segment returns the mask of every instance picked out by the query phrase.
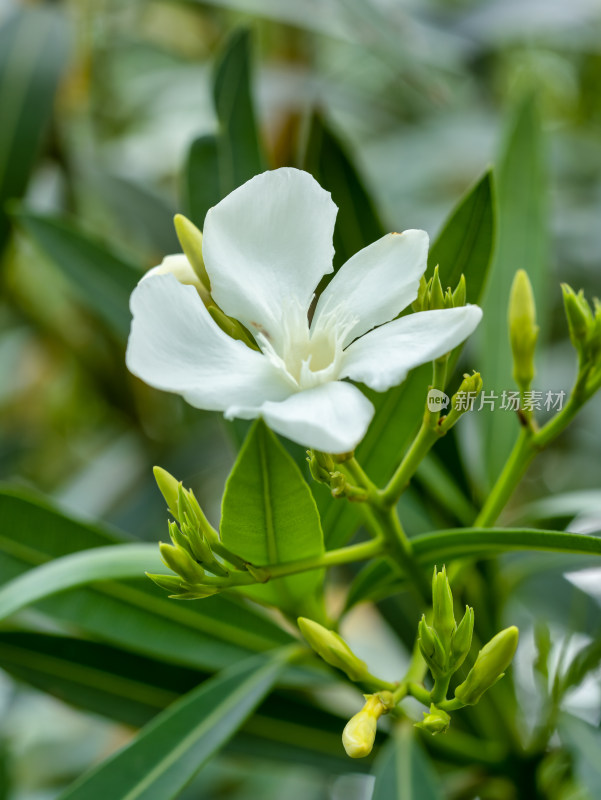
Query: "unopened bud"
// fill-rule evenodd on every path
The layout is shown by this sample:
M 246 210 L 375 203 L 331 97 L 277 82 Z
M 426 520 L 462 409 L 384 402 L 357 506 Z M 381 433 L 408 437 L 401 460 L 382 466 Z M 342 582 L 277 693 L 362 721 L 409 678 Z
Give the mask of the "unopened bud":
M 307 450 L 307 460 L 311 474 L 315 481 L 329 485 L 332 471 L 336 470 L 333 459 L 329 455 L 313 450 Z
M 521 269 L 516 272 L 511 289 L 508 314 L 509 334 L 513 358 L 513 374 L 518 387 L 523 391 L 528 391 L 535 374 L 534 357 L 539 328 L 536 324 L 536 313 L 534 297 L 531 284 L 527 273 Z
M 365 695 L 366 702 L 362 710 L 353 716 L 345 726 L 342 737 L 343 745 L 348 756 L 352 758 L 361 758 L 367 756 L 372 751 L 377 730 L 378 718 L 389 711 L 389 706 L 383 702 L 379 694 Z
M 193 584 L 202 582 L 204 575 L 204 571 L 191 556 L 186 550 L 160 542 L 159 547 L 162 558 L 166 566 L 179 575 L 186 581 Z
M 450 715 L 442 709 L 438 708 L 433 704 L 431 704 L 429 712 L 423 712 L 424 717 L 423 721 L 415 724 L 415 727 L 421 728 L 434 735 L 447 731 L 451 721 Z
M 481 649 L 475 662 L 466 679 L 455 691 L 455 697 L 466 705 L 473 705 L 477 703 L 485 692 L 503 677 L 505 671 L 510 664 L 517 648 L 519 633 L 517 627 L 513 626 L 500 632 Z
M 482 389 L 483 383 L 480 373 L 474 372 L 472 375 L 464 374 L 463 380 L 455 394 L 451 397 L 450 410 L 447 416 L 442 419 L 440 425 L 441 433 L 445 433 L 454 426 L 462 415 L 473 408 L 475 400 Z
M 202 249 L 203 236 L 201 232 L 191 221 L 181 214 L 176 214 L 174 218 L 174 223 L 177 235 L 183 250 L 200 282 L 206 290 L 207 294 L 210 293 L 210 280 L 205 267 Z
M 166 575 L 152 574 L 147 572 L 146 575 L 157 585 L 161 588 L 169 592 L 173 595 L 178 594 L 185 590 L 185 585 L 180 577 Z
M 420 279 L 417 296 L 415 300 L 412 304 L 413 311 L 418 312 L 427 309 L 428 282 L 423 274 Z
M 468 654 L 471 647 L 474 623 L 474 613 L 472 608 L 466 606 L 466 611 L 461 621 L 457 627 L 451 638 L 450 657 L 450 667 L 454 672 L 461 666 Z
M 443 566 L 442 570 L 438 573 L 435 566 L 432 582 L 432 591 L 433 613 L 432 623 L 433 627 L 439 636 L 445 650 L 448 650 L 452 635 L 456 628 L 456 624 L 453 609 L 453 597 L 449 581 L 446 572 L 446 568 Z
M 178 482 L 169 472 L 158 466 L 154 466 L 153 472 L 157 485 L 163 496 L 167 504 L 169 510 L 175 519 L 179 520 L 178 511 Z
M 234 340 L 240 340 L 250 348 L 258 351 L 260 349 L 246 328 L 237 320 L 227 315 L 217 306 L 213 303 L 208 305 L 207 309 L 213 319 L 224 332 Z
M 446 657 L 444 649 L 436 631 L 426 623 L 425 616 L 422 616 L 418 628 L 418 644 L 423 657 L 435 678 L 446 673 Z
M 434 274 L 430 282 L 428 304 L 428 309 L 434 310 L 444 308 L 444 294 L 439 274 L 439 268 L 437 264 L 434 270 Z
M 297 619 L 299 627 L 305 639 L 315 652 L 327 663 L 345 672 L 351 681 L 360 682 L 369 676 L 367 665 L 353 653 L 349 646 L 338 634 L 307 618 L 301 617 Z

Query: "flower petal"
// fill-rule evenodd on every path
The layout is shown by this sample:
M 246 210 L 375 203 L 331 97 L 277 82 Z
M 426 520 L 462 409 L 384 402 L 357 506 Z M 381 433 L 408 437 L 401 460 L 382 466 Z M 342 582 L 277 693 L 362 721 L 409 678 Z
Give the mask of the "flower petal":
M 291 301 L 299 303 L 303 311 L 308 309 L 315 289 L 321 277 L 332 270 L 333 247 L 332 240 L 337 209 L 330 196 L 308 173 L 292 168 L 283 168 L 258 175 L 233 192 L 207 213 L 203 235 L 203 254 L 213 296 L 223 310 L 246 325 L 252 331 L 266 331 L 272 339 L 277 338 L 281 319 Z
M 252 350 L 241 342 L 233 340 L 218 327 L 205 308 L 195 288 L 180 284 L 172 274 L 153 276 L 141 281 L 132 294 L 130 304 L 133 318 L 126 356 L 126 363 L 130 371 L 155 388 L 182 394 L 190 404 L 202 409 L 226 411 L 232 404 L 239 404 L 241 395 L 249 403 L 259 405 L 266 400 L 283 400 L 294 389 L 290 379 L 258 351 Z
M 342 453 L 352 451 L 364 436 L 374 413 L 374 408 L 370 401 L 355 387 L 348 383 L 337 381 L 322 384 L 314 388 L 293 394 L 282 402 L 266 402 L 258 409 L 245 408 L 231 409 L 231 415 L 246 418 L 261 416 L 274 431 L 305 447 L 313 448 L 332 453 Z
M 462 307 L 414 313 L 388 323 L 367 334 L 350 345 L 346 350 L 340 376 L 361 382 L 378 391 L 384 391 L 402 382 L 410 369 L 435 359 L 452 350 L 475 330 L 482 316 L 482 310 L 473 304 Z
M 357 322 L 346 335 L 343 346 L 375 327 L 393 319 L 416 298 L 420 279 L 427 266 L 428 234 L 421 230 L 408 230 L 401 234 L 392 233 L 385 236 L 361 250 L 344 264 L 321 295 L 313 318 L 313 325 L 321 314 L 331 311 L 338 306 L 343 306 Z

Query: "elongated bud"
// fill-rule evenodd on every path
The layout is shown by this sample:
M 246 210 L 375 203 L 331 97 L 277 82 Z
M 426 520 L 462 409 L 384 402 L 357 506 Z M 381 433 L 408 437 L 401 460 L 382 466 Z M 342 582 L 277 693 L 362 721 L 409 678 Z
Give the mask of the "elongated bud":
M 471 647 L 474 623 L 474 610 L 466 605 L 466 611 L 461 621 L 452 636 L 451 641 L 449 666 L 454 672 L 461 666 L 468 654 Z
M 428 712 L 423 712 L 424 718 L 420 723 L 415 723 L 415 727 L 421 728 L 434 735 L 444 732 L 448 729 L 451 721 L 450 715 L 442 709 L 438 708 L 432 703 Z
M 190 544 L 187 537 L 183 531 L 179 529 L 175 522 L 168 522 L 168 528 L 170 537 L 174 546 L 184 550 L 190 555 L 194 557 Z
M 425 616 L 422 616 L 418 628 L 418 644 L 423 657 L 434 676 L 444 675 L 446 671 L 446 656 L 444 648 L 435 630 L 426 623 Z
M 535 374 L 534 357 L 539 328 L 536 324 L 536 314 L 534 297 L 531 284 L 527 274 L 524 270 L 518 270 L 515 275 L 511 289 L 508 314 L 509 334 L 513 358 L 513 374 L 517 385 L 523 391 L 528 391 Z
M 162 589 L 166 590 L 171 593 L 171 595 L 179 594 L 186 590 L 185 585 L 180 577 L 176 576 L 153 574 L 146 572 L 145 574 L 157 585 Z
M 481 649 L 475 662 L 466 679 L 455 691 L 455 697 L 466 705 L 473 705 L 477 703 L 485 692 L 503 677 L 505 671 L 510 664 L 517 648 L 519 633 L 517 627 L 513 626 L 500 632 Z
M 432 586 L 433 614 L 432 623 L 433 627 L 437 633 L 445 650 L 448 650 L 452 635 L 456 628 L 456 624 L 453 609 L 453 596 L 446 572 L 446 568 L 443 566 L 442 570 L 438 573 L 435 566 L 433 575 Z
M 202 245 L 203 237 L 201 232 L 191 221 L 181 214 L 176 214 L 174 218 L 174 223 L 177 235 L 183 250 L 198 278 L 208 294 L 210 291 L 210 280 L 205 267 L 202 249 Z
M 153 472 L 157 485 L 163 496 L 167 504 L 169 510 L 175 519 L 179 521 L 178 510 L 178 482 L 169 472 L 158 466 L 154 466 Z
M 220 328 L 234 340 L 240 340 L 250 348 L 258 351 L 259 348 L 246 328 L 241 323 L 225 314 L 219 307 L 213 304 L 209 304 L 207 308 L 211 316 Z
M 377 730 L 377 723 L 379 718 L 388 711 L 391 706 L 383 699 L 382 694 L 365 695 L 366 702 L 362 710 L 353 716 L 344 728 L 342 740 L 346 753 L 352 758 L 361 758 L 367 756 L 372 751 Z
M 160 542 L 159 547 L 162 558 L 166 566 L 179 575 L 186 581 L 190 583 L 201 583 L 205 575 L 204 571 L 189 554 L 186 550 Z
M 336 633 L 307 618 L 299 617 L 298 622 L 301 633 L 312 648 L 321 658 L 329 664 L 345 672 L 352 681 L 362 681 L 369 676 L 367 665 L 354 654 L 346 642 Z
M 437 264 L 434 270 L 434 273 L 430 283 L 428 308 L 433 310 L 436 309 L 441 309 L 445 307 L 444 298 L 444 294 L 439 274 L 439 268 Z

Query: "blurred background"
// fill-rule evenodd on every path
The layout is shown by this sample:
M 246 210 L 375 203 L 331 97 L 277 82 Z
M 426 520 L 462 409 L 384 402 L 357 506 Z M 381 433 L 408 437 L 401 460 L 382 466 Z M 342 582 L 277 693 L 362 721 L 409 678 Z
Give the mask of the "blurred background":
M 217 0 L 97 0 L 93 2 L 0 2 L 0 478 L 47 495 L 64 510 L 81 518 L 98 519 L 146 540 L 164 537 L 165 509 L 152 480 L 151 467 L 157 462 L 194 487 L 212 520 L 218 519 L 221 494 L 242 430 L 213 415 L 185 407 L 180 399 L 148 389 L 125 371 L 124 351 L 129 322 L 127 296 L 142 272 L 179 249 L 171 221 L 176 210 L 189 214 L 202 226 L 203 209 L 231 189 L 214 170 L 225 109 L 216 107 L 215 66 L 229 45 L 249 56 L 251 93 L 265 167 L 314 165 L 315 140 L 326 141 L 314 170 L 336 181 L 350 167 L 361 183 L 362 198 L 386 231 L 424 227 L 433 238 L 461 196 L 491 164 L 499 165 L 516 124 L 536 126 L 536 153 L 524 156 L 540 188 L 531 204 L 532 175 L 516 176 L 516 206 L 528 210 L 518 224 L 539 231 L 532 257 L 549 267 L 538 287 L 545 312 L 537 389 L 568 390 L 575 369 L 561 308 L 560 280 L 598 294 L 601 241 L 601 7 L 599 0 Z M 2 800 L 51 800 L 64 783 L 121 741 L 122 730 L 1 678 L 2 731 L 12 765 L 0 782 Z M 591 403 L 569 436 L 530 472 L 513 513 L 517 519 L 543 495 L 554 494 L 556 505 L 543 514 L 568 521 L 575 530 L 598 530 L 601 517 L 599 399 Z M 324 782 L 305 770 L 239 777 L 239 764 L 218 764 L 203 773 L 203 787 L 189 797 L 363 798 L 366 787 L 358 780 Z M 460 450 L 475 487 L 472 502 L 477 503 L 490 483 L 478 466 L 483 444 L 476 423 L 466 425 Z M 406 500 L 411 533 L 431 529 L 440 523 L 422 491 Z M 236 92 L 250 77 L 245 69 L 230 88 L 235 110 L 247 101 Z M 464 364 L 487 375 L 475 340 Z M 503 455 L 503 430 L 494 429 L 490 441 Z M 353 227 L 366 224 L 359 208 Z

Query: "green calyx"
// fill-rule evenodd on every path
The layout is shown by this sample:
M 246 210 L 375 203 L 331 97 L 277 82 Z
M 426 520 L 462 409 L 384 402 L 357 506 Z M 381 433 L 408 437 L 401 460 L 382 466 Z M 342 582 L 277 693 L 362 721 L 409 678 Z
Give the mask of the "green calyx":
M 428 281 L 423 275 L 420 281 L 417 298 L 412 305 L 412 309 L 417 312 L 426 310 L 445 309 L 462 306 L 466 305 L 466 281 L 463 273 L 454 291 L 449 287 L 444 291 L 442 285 L 440 278 L 438 265 L 437 265 L 432 276 Z

